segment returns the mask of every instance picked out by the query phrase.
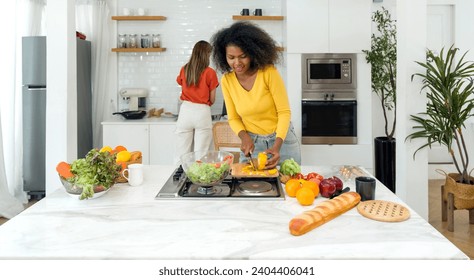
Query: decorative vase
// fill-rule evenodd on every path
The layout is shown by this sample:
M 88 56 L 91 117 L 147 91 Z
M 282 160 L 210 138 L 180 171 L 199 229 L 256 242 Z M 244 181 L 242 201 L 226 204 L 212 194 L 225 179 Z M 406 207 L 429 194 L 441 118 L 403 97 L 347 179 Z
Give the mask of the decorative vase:
M 374 167 L 375 173 L 375 177 L 394 193 L 396 192 L 396 187 L 395 183 L 396 175 L 396 138 L 389 139 L 386 137 L 376 137 L 374 140 L 374 152 L 375 163 Z

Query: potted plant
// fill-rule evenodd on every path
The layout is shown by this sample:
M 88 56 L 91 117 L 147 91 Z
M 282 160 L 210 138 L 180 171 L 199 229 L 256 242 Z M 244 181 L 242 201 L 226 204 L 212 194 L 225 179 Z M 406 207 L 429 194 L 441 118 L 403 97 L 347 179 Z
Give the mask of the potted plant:
M 407 139 L 416 139 L 421 138 L 427 141 L 415 151 L 414 156 L 416 152 L 433 144 L 438 143 L 446 147 L 453 160 L 457 173 L 446 174 L 443 197 L 445 202 L 448 193 L 454 193 L 454 206 L 458 209 L 474 209 L 474 180 L 469 174 L 469 154 L 463 131 L 467 120 L 473 115 L 474 103 L 474 82 L 473 78 L 474 72 L 474 61 L 465 61 L 466 51 L 458 61 L 456 55 L 459 49 L 452 46 L 446 52 L 443 48 L 438 56 L 431 51 L 427 51 L 427 62 L 416 62 L 427 72 L 412 74 L 412 80 L 416 75 L 422 78 L 422 90 L 426 91 L 427 99 L 426 112 L 415 115 L 411 115 L 411 119 L 417 124 L 412 127 L 415 131 L 407 136 Z
M 395 193 L 395 153 L 396 145 L 394 135 L 396 124 L 396 62 L 397 58 L 396 37 L 396 21 L 391 19 L 389 11 L 382 7 L 382 9 L 374 12 L 371 20 L 376 24 L 378 34 L 372 34 L 371 39 L 371 50 L 361 50 L 366 56 L 366 61 L 371 64 L 371 86 L 372 90 L 378 97 L 382 107 L 385 124 L 385 136 L 376 137 L 374 140 L 374 153 L 375 165 L 374 163 L 375 176 L 391 190 Z

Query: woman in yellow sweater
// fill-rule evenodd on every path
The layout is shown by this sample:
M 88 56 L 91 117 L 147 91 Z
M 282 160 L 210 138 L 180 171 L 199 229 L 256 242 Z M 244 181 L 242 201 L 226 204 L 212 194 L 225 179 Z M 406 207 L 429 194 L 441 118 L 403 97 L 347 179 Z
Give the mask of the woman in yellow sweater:
M 266 168 L 273 168 L 287 158 L 292 158 L 300 164 L 301 158 L 299 141 L 291 124 L 291 111 L 287 94 L 283 80 L 274 65 L 279 61 L 280 55 L 275 42 L 268 33 L 250 22 L 241 21 L 219 31 L 210 39 L 213 46 L 213 52 L 212 56 L 218 70 L 224 73 L 221 82 L 222 89 L 230 126 L 242 141 L 241 151 L 245 156 L 251 153 L 266 152 L 269 156 Z

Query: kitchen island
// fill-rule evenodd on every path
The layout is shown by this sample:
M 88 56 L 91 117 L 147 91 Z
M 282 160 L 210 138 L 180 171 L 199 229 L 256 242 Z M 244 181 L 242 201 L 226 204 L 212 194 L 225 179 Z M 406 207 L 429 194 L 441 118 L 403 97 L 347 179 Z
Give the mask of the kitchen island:
M 49 195 L 0 227 L 0 259 L 189 259 L 409 259 L 469 259 L 466 255 L 379 182 L 377 182 L 376 199 L 393 201 L 402 204 L 410 209 L 412 215 L 407 221 L 396 223 L 377 222 L 361 216 L 355 208 L 331 221 L 301 236 L 294 236 L 289 233 L 288 223 L 296 215 L 315 206 L 326 198 L 319 197 L 312 206 L 300 206 L 294 197 L 279 201 L 231 200 L 156 200 L 155 196 L 174 170 L 175 166 L 145 166 L 145 181 L 141 186 L 132 187 L 127 184 L 117 184 L 107 193 L 99 198 L 81 201 L 68 195 L 62 188 Z M 303 167 L 303 172 L 315 171 L 325 176 L 337 175 L 338 167 Z M 343 183 L 352 190 L 356 190 L 351 177 Z

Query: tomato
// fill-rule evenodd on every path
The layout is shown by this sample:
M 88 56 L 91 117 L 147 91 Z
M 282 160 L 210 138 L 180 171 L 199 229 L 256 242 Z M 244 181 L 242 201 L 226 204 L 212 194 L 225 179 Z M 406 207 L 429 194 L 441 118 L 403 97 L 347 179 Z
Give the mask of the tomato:
M 305 179 L 305 176 L 301 173 L 296 173 L 296 174 L 291 177 L 291 178 L 298 179 Z
M 312 173 L 308 173 L 305 178 L 307 180 L 313 179 L 314 178 L 320 181 L 324 179 L 323 176 L 315 172 L 310 172 Z
M 215 163 L 215 167 L 218 168 L 222 167 L 221 166 L 221 163 Z
M 224 162 L 225 160 L 228 164 L 232 164 L 232 156 L 228 155 L 224 157 L 223 160 Z

